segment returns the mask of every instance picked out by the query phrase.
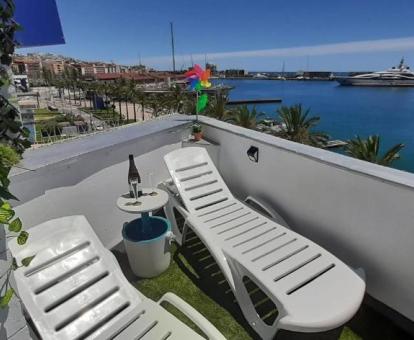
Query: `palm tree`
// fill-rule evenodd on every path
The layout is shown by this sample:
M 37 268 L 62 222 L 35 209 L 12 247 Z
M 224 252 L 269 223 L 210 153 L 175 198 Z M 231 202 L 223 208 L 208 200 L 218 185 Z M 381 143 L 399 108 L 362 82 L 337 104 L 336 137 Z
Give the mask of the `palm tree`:
M 183 109 L 184 102 L 186 98 L 186 93 L 184 89 L 180 86 L 176 84 L 173 84 L 170 88 L 170 90 L 167 96 L 167 98 L 165 98 L 165 103 L 168 113 L 181 113 Z
M 69 75 L 70 75 L 71 83 L 73 91 L 73 96 L 75 104 L 76 106 L 76 90 L 79 83 L 79 75 L 78 71 L 75 67 L 71 67 Z M 79 99 L 79 105 L 80 103 L 80 97 Z
M 193 115 L 197 114 L 196 113 L 196 101 L 195 94 L 193 93 L 188 93 L 187 97 L 186 95 L 185 97 L 182 106 L 182 112 L 186 114 Z
M 129 89 L 127 80 L 124 78 L 120 78 L 120 79 L 114 82 L 114 86 L 113 90 L 118 101 L 120 113 L 120 120 L 121 120 L 125 117 L 121 114 L 122 108 L 122 102 L 126 103 L 125 104 L 126 114 L 126 119 L 128 119 L 129 113 L 128 105 L 129 93 Z
M 55 86 L 56 86 L 58 90 L 58 94 L 61 102 L 62 107 L 64 104 L 64 86 L 65 86 L 64 82 L 62 78 L 57 78 L 55 81 Z
M 65 68 L 62 77 L 63 75 L 64 86 L 63 93 L 64 95 L 64 89 L 66 88 L 68 91 L 68 97 L 70 106 L 72 106 L 70 91 L 72 79 L 71 81 L 71 74 L 69 70 L 70 69 Z
M 51 93 L 51 89 L 50 88 L 54 80 L 54 75 L 50 70 L 45 68 L 44 70 L 43 68 L 43 78 L 46 85 L 48 89 L 48 95 L 49 97 L 52 101 L 53 103 L 53 97 Z
M 82 94 L 84 92 L 85 88 L 85 86 L 84 81 L 83 81 L 79 79 L 77 82 L 77 86 L 76 86 L 78 90 L 79 104 L 82 108 L 82 96 L 83 98 Z
M 136 83 L 132 78 L 128 83 L 128 96 L 130 101 L 132 102 L 133 106 L 134 121 L 136 122 L 137 120 L 136 104 L 137 100 L 137 90 Z
M 205 112 L 207 116 L 209 116 L 217 119 L 222 120 L 229 116 L 231 116 L 232 112 L 232 110 L 227 109 L 226 106 L 227 102 L 227 98 L 223 93 L 219 92 L 218 92 L 214 98 L 209 104 Z
M 400 158 L 399 152 L 405 145 L 400 143 L 395 145 L 385 152 L 383 156 L 379 155 L 380 149 L 380 136 L 376 135 L 372 135 L 366 139 L 362 139 L 357 135 L 354 140 L 349 140 L 347 145 L 345 149 L 346 154 L 359 159 L 385 166 L 389 166 L 396 160 Z
M 145 107 L 147 103 L 148 96 L 147 92 L 146 94 L 142 89 L 137 89 L 136 94 L 136 99 L 140 106 L 141 106 L 142 116 L 142 121 L 146 120 L 145 119 Z
M 121 82 L 119 81 L 115 81 L 115 82 L 111 84 L 111 92 L 110 90 L 111 95 L 114 99 L 114 100 L 118 101 L 119 111 L 119 119 L 121 122 L 123 117 L 122 114 L 122 108 L 121 104 L 123 92 L 123 86 Z
M 236 110 L 232 111 L 231 115 L 226 120 L 234 123 L 235 124 L 246 128 L 253 129 L 256 127 L 257 122 L 258 118 L 259 118 L 265 114 L 257 111 L 255 107 L 254 107 L 250 111 L 247 105 L 242 105 L 244 106 L 239 106 Z
M 279 137 L 300 143 L 320 147 L 326 145 L 329 137 L 326 133 L 312 130 L 320 122 L 320 117 L 308 117 L 310 109 L 304 111 L 301 104 L 297 104 L 290 107 L 284 106 L 280 107 L 277 111 L 279 115 L 281 123 L 281 130 L 275 134 Z
M 82 98 L 83 100 L 83 106 L 86 106 L 86 98 L 85 93 L 87 86 L 83 80 L 79 80 L 78 83 L 78 94 L 81 108 L 82 106 Z
M 98 83 L 96 82 L 89 82 L 87 85 L 87 90 L 89 97 L 89 101 L 90 107 L 91 109 L 95 108 L 96 93 L 98 90 Z
M 137 121 L 136 112 L 136 99 L 137 93 L 136 82 L 132 79 L 131 79 L 125 83 L 125 91 L 127 99 L 127 100 L 132 102 L 133 103 L 134 119 L 135 123 Z M 128 113 L 128 108 L 127 110 L 127 115 Z
M 155 94 L 150 94 L 147 98 L 147 106 L 151 109 L 153 117 L 157 117 L 164 114 L 168 113 L 170 108 L 168 95 L 162 94 L 164 93 L 157 94 L 153 93 Z

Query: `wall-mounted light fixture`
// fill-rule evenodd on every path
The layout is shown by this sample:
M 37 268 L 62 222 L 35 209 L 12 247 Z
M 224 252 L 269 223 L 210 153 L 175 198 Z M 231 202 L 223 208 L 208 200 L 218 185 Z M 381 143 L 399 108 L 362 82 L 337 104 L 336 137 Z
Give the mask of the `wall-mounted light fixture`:
M 250 146 L 250 147 L 247 152 L 247 154 L 249 158 L 252 162 L 258 163 L 259 155 L 259 150 L 258 148 L 254 146 Z

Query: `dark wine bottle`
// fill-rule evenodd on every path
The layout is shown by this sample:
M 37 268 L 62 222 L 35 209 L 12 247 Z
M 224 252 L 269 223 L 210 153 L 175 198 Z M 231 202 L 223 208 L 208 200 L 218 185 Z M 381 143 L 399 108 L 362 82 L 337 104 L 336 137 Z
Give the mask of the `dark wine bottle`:
M 130 197 L 132 198 L 136 197 L 134 195 L 133 184 L 137 185 L 137 193 L 138 197 L 142 196 L 141 179 L 138 171 L 135 164 L 133 155 L 131 153 L 129 156 L 129 163 L 128 180 Z

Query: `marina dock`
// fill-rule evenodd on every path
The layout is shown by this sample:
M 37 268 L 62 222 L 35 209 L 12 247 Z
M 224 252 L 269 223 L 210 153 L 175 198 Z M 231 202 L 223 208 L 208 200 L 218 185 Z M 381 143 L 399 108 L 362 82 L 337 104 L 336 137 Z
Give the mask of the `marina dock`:
M 346 141 L 338 140 L 332 140 L 328 141 L 326 146 L 324 147 L 327 148 L 333 148 L 342 147 L 348 144 Z
M 263 104 L 274 103 L 278 103 L 282 102 L 282 99 L 278 98 L 273 98 L 269 99 L 252 99 L 234 100 L 229 100 L 227 103 L 227 105 L 232 105 L 251 104 Z

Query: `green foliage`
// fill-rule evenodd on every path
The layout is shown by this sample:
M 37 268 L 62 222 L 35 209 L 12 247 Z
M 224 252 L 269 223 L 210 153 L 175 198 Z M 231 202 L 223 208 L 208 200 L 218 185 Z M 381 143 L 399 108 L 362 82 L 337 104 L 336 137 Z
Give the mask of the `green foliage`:
M 257 120 L 264 115 L 264 113 L 260 112 L 257 111 L 255 107 L 254 107 L 250 110 L 247 105 L 243 105 L 238 107 L 233 111 L 232 112 L 227 120 L 235 124 L 246 128 L 252 129 L 256 128 Z
M 0 160 L 1 162 L 3 167 L 11 167 L 17 164 L 21 160 L 21 156 L 11 147 L 7 145 L 3 144 L 0 144 Z
M 206 115 L 220 120 L 223 120 L 230 116 L 231 116 L 232 112 L 231 110 L 227 109 L 226 105 L 227 103 L 227 98 L 224 94 L 220 93 L 218 93 L 213 99 L 209 101 L 209 104 L 205 112 Z
M 20 29 L 20 26 L 13 20 L 15 8 L 14 0 L 3 0 L 0 4 L 0 63 L 4 65 L 10 65 L 12 61 L 12 57 L 11 57 L 14 52 L 17 43 L 14 38 L 15 32 Z
M 4 308 L 8 305 L 12 298 L 14 294 L 14 290 L 11 287 L 6 290 L 5 294 L 0 297 L 0 308 Z
M 8 226 L 9 231 L 14 232 L 20 232 L 22 228 L 22 223 L 20 219 L 21 218 L 17 218 L 15 219 L 9 223 L 9 228 Z
M 202 128 L 200 124 L 195 123 L 195 124 L 192 125 L 192 133 L 198 133 L 202 132 Z
M 300 143 L 320 147 L 326 145 L 329 137 L 326 133 L 312 130 L 320 122 L 320 117 L 308 117 L 310 110 L 311 109 L 303 110 L 301 103 L 290 107 L 284 106 L 280 107 L 277 111 L 279 115 L 281 126 L 281 131 L 275 134 L 279 137 Z
M 11 206 L 7 201 L 11 199 L 18 199 L 10 193 L 8 188 L 10 183 L 8 177 L 11 167 L 18 162 L 25 149 L 29 147 L 30 143 L 28 139 L 29 134 L 29 130 L 23 127 L 20 118 L 18 110 L 4 97 L 0 95 L 0 224 L 7 225 L 10 232 L 19 233 L 17 240 L 19 244 L 25 244 L 29 235 L 26 231 L 22 230 L 22 221 L 18 218 L 13 219 L 15 213 Z M 15 31 L 19 29 L 19 26 L 13 19 L 15 7 L 13 0 L 4 0 L 0 2 L 0 65 L 0 86 L 8 84 L 7 67 L 10 66 L 16 43 L 14 36 Z M 0 308 L 6 308 L 14 295 L 14 291 L 9 282 L 11 271 L 16 268 L 16 262 L 14 258 L 7 271 L 0 276 L 1 279 L 6 275 L 5 282 L 2 284 L 0 292 Z
M 4 201 L 0 207 L 0 224 L 8 224 L 10 220 L 14 217 L 15 213 L 13 209 L 11 207 L 9 203 L 5 202 Z
M 32 261 L 35 257 L 36 256 L 28 256 L 30 257 L 26 257 L 21 260 L 23 261 L 21 261 L 23 266 L 28 267 Z
M 380 137 L 377 135 L 369 136 L 369 137 L 367 139 L 363 139 L 358 136 L 355 137 L 355 139 L 349 140 L 347 145 L 345 149 L 346 154 L 359 159 L 374 163 L 385 166 L 390 166 L 396 160 L 400 158 L 400 154 L 399 153 L 405 145 L 400 143 L 395 145 L 388 150 L 382 155 L 380 155 Z
M 8 100 L 2 96 L 0 96 L 0 143 L 7 144 L 14 148 L 19 154 L 22 154 L 26 148 L 30 147 L 31 144 L 27 138 L 31 132 L 27 128 L 23 127 L 21 122 L 19 118 L 19 114 L 18 110 L 14 106 L 10 104 Z
M 188 94 L 182 87 L 175 84 L 170 87 L 170 93 L 168 94 L 168 98 L 167 102 L 171 109 L 170 111 L 174 113 L 182 113 L 183 111 L 183 107 L 184 103 L 188 96 Z
M 192 94 L 191 94 L 185 98 L 183 102 L 182 108 L 182 112 L 186 114 L 193 115 L 197 114 L 196 113 L 196 103 L 195 96 Z
M 27 232 L 23 230 L 24 231 L 21 231 L 17 238 L 17 243 L 20 245 L 24 245 L 27 241 L 29 236 L 28 232 Z

